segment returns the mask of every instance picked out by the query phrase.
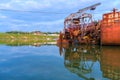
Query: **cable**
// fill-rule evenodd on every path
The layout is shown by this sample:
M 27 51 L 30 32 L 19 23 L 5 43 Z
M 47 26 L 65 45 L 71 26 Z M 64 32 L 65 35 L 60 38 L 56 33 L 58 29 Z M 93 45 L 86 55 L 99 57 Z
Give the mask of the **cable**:
M 8 9 L 0 9 L 0 11 L 4 11 L 17 12 L 21 12 L 32 13 L 36 13 L 49 14 L 69 14 L 71 13 L 67 13 L 63 12 L 64 13 L 60 12 L 53 12 L 41 11 L 32 11 L 20 10 Z M 101 11 L 103 13 L 105 11 L 106 12 L 110 12 L 110 11 L 102 10 L 98 10 L 100 11 L 96 10 L 98 11 L 92 14 L 99 14 Z M 117 11 L 119 11 L 118 9 Z
M 26 12 L 33 13 L 37 13 L 50 14 L 69 14 L 67 13 L 54 12 L 50 12 L 40 11 L 31 11 L 19 10 L 7 9 L 0 9 L 0 11 L 5 11 L 18 12 Z

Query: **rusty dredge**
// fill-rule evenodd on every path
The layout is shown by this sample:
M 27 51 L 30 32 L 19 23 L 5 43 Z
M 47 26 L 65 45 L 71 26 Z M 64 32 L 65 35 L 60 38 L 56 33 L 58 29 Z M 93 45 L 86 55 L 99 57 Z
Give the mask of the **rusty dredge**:
M 120 32 L 120 12 L 116 12 L 116 9 L 113 9 L 113 12 L 108 13 L 104 14 L 103 15 L 102 20 L 97 21 L 93 21 L 92 14 L 88 13 L 86 13 L 83 11 L 90 10 L 95 10 L 96 6 L 100 5 L 102 3 L 98 3 L 93 5 L 79 10 L 78 12 L 70 14 L 69 16 L 65 18 L 64 23 L 64 27 L 63 31 L 61 31 L 59 35 L 59 39 L 57 40 L 57 44 L 77 44 L 75 43 L 80 44 L 94 44 L 111 45 L 120 45 L 120 34 L 119 36 Z

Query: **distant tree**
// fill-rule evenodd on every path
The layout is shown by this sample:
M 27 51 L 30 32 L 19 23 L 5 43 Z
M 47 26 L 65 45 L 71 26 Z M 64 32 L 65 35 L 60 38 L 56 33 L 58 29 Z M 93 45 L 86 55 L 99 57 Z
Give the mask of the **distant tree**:
M 19 31 L 10 31 L 5 33 L 14 34 L 29 34 L 29 32 L 25 32 Z

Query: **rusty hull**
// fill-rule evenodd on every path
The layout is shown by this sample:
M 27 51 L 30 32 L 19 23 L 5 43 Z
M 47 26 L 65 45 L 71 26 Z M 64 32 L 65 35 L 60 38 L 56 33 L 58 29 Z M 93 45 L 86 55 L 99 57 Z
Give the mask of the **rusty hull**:
M 103 18 L 101 26 L 101 44 L 104 45 L 120 45 L 120 12 L 115 12 L 114 9 L 112 13 L 108 13 L 103 15 Z

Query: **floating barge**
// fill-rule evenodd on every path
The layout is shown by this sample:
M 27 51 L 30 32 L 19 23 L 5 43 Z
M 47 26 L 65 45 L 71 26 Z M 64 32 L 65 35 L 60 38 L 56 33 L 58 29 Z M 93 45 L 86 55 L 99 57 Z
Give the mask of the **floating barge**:
M 100 37 L 101 41 L 101 44 L 104 45 L 120 45 L 120 12 L 116 12 L 116 9 L 113 9 L 113 12 L 109 13 L 103 14 L 103 17 L 101 25 L 101 39 Z
M 113 9 L 113 12 L 103 14 L 102 20 L 97 21 L 93 21 L 92 16 L 91 14 L 87 13 L 83 13 L 84 11 L 89 10 L 94 10 L 96 6 L 100 5 L 100 3 L 98 3 L 93 5 L 79 10 L 78 12 L 70 14 L 69 16 L 65 18 L 64 24 L 64 28 L 63 31 L 60 32 L 59 39 L 57 40 L 57 44 L 65 44 L 63 45 L 70 44 L 88 44 L 92 45 L 90 44 L 99 45 L 120 45 L 120 12 L 116 12 L 116 9 Z

